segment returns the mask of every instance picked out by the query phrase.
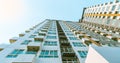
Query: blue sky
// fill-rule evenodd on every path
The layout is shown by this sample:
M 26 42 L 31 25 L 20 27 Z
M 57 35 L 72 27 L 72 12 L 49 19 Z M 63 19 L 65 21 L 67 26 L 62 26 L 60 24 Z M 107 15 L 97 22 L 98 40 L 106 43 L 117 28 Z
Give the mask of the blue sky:
M 0 44 L 3 43 L 7 44 L 9 43 L 9 39 L 13 37 L 18 37 L 18 34 L 23 32 L 27 29 L 28 29 L 34 25 L 46 19 L 58 19 L 62 20 L 77 21 L 81 18 L 82 12 L 84 7 L 88 7 L 93 5 L 107 2 L 113 1 L 115 0 L 0 0 Z

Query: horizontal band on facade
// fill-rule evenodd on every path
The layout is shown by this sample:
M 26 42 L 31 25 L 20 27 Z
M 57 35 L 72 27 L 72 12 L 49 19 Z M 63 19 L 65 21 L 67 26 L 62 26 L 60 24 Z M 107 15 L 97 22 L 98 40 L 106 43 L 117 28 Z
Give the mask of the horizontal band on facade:
M 120 16 L 120 14 L 84 14 L 84 16 Z

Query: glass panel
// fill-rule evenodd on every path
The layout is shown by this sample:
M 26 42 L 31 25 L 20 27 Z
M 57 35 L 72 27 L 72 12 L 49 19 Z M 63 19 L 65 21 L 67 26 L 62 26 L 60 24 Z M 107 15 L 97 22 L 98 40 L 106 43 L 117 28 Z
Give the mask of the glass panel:
M 85 58 L 86 57 L 88 52 L 86 51 L 78 51 L 78 52 L 80 56 L 80 57 Z
M 43 58 L 55 58 L 53 57 L 57 58 L 58 57 L 57 52 L 57 50 L 42 50 L 40 56 L 38 57 Z
M 14 50 L 14 51 L 5 57 L 10 58 L 14 58 L 18 56 L 19 54 L 23 54 L 23 51 L 25 50 L 21 50 L 18 49 Z

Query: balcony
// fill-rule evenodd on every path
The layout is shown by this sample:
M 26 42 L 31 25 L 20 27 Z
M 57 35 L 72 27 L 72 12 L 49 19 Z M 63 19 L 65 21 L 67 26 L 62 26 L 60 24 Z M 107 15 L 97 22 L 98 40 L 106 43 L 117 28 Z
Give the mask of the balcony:
M 41 32 L 47 32 L 48 29 L 41 29 Z
M 35 42 L 30 42 L 27 47 L 27 51 L 36 51 L 36 53 L 39 49 L 40 50 L 41 43 Z
M 113 40 L 119 42 L 120 44 L 120 37 L 112 37 Z
M 98 39 L 93 38 L 90 39 L 97 43 L 101 43 L 100 42 Z
M 81 39 L 84 38 L 84 34 L 80 34 L 77 36 Z
M 25 34 L 26 33 L 21 33 L 20 32 L 19 37 L 23 37 Z
M 85 28 L 89 30 L 92 28 Z
M 34 30 L 34 28 L 30 28 L 30 30 Z
M 78 61 L 71 61 L 67 60 L 69 61 L 63 61 L 63 63 L 81 63 Z
M 87 45 L 90 46 L 88 45 L 92 43 L 91 40 L 90 40 L 87 38 L 82 38 L 83 42 Z
M 90 31 L 95 31 L 95 29 L 91 28 Z
M 73 32 L 77 30 L 73 29 L 71 31 Z
M 115 32 L 115 34 L 120 34 L 119 32 Z
M 91 36 L 87 34 L 86 34 L 83 36 L 90 38 L 91 38 Z
M 59 38 L 66 38 L 66 36 L 64 35 L 59 35 Z
M 101 32 L 102 31 L 96 30 L 93 32 L 100 34 Z
M 0 48 L 0 51 L 4 50 L 2 49 L 4 48 Z
M 100 34 L 102 32 L 98 30 L 97 33 Z
M 66 36 L 62 37 L 63 36 L 60 37 L 59 35 L 59 39 L 62 40 L 67 40 L 67 37 Z
M 31 31 L 29 30 L 24 31 L 27 33 L 28 33 Z
M 87 34 L 83 31 L 80 31 L 80 34 Z
M 58 32 L 61 33 L 64 31 L 60 29 L 59 28 Z
M 62 61 L 64 62 L 62 63 L 80 63 L 78 59 L 76 58 L 78 57 L 63 57 Z
M 34 39 L 34 41 L 39 42 L 43 42 L 44 40 L 44 36 L 36 36 Z
M 18 37 L 14 37 L 8 40 L 10 41 L 8 42 L 12 43 L 16 42 L 18 39 Z
M 11 63 L 35 63 L 35 55 L 29 54 L 22 54 L 18 55 L 18 57 Z
M 65 35 L 64 32 L 59 32 L 59 35 Z
M 63 53 L 74 53 L 73 49 L 68 47 L 62 47 L 61 50 Z
M 39 31 L 39 35 L 44 36 L 46 36 L 46 32 L 43 32 Z
M 61 46 L 70 46 L 70 43 L 66 40 L 60 40 Z
M 112 38 L 112 34 L 107 34 L 106 37 L 111 39 Z
M 101 32 L 100 35 L 106 36 L 107 34 L 105 32 Z
M 62 57 L 67 57 L 67 58 L 71 57 L 75 57 L 75 53 L 70 53 L 64 52 L 63 54 L 62 52 Z
M 74 31 L 75 36 L 76 35 L 81 33 L 78 31 Z
M 48 29 L 49 27 L 50 26 L 47 26 L 43 27 L 43 29 Z
M 62 46 L 61 50 L 63 58 L 64 57 L 74 57 L 75 55 L 75 54 L 72 48 L 65 47 L 63 48 Z
M 109 33 L 101 32 L 100 35 L 102 35 L 106 37 L 111 39 L 112 35 L 113 34 Z

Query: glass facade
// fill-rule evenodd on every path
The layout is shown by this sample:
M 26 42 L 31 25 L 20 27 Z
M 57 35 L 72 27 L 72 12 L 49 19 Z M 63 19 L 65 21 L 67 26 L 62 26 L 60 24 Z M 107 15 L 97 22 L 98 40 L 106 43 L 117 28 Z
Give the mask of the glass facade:
M 57 41 L 45 41 L 44 45 L 47 46 L 57 46 Z
M 35 35 L 31 35 L 31 36 L 28 37 L 30 38 L 35 38 Z
M 25 50 L 21 50 L 18 49 L 14 50 L 14 51 L 5 57 L 10 58 L 16 58 L 19 54 L 23 54 L 23 51 Z
M 26 54 L 36 54 L 38 52 L 34 51 L 27 51 Z
M 53 32 L 48 32 L 48 34 L 52 34 L 55 35 L 57 33 Z
M 28 45 L 30 43 L 28 42 L 32 42 L 30 40 L 26 40 L 20 44 L 24 45 Z
M 47 36 L 46 39 L 57 39 L 57 37 L 55 36 Z
M 114 11 L 116 7 L 116 5 L 113 5 L 111 11 Z
M 86 47 L 83 43 L 77 42 L 72 42 L 75 47 Z
M 42 50 L 40 54 L 39 58 L 57 58 L 58 56 L 58 51 L 56 50 Z
M 75 37 L 69 37 L 70 40 L 77 40 L 77 38 Z
M 88 52 L 86 51 L 78 51 L 79 54 L 81 58 L 86 58 Z

